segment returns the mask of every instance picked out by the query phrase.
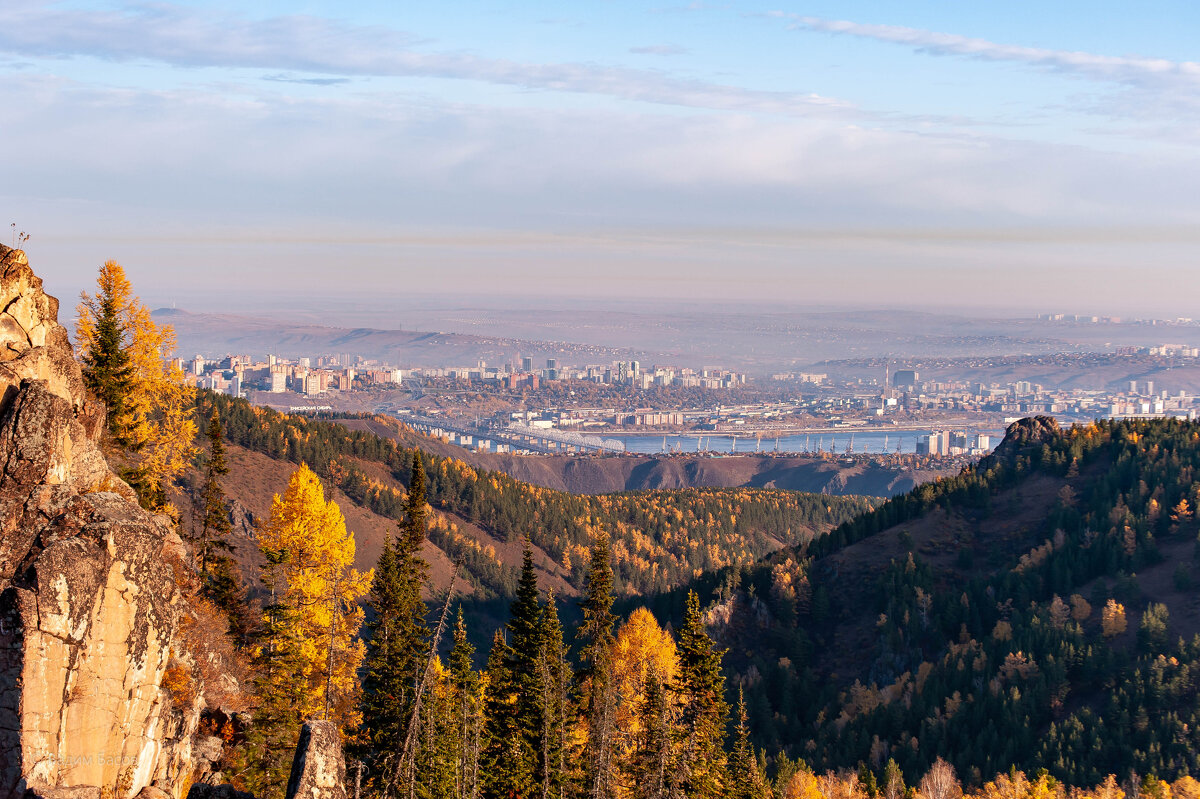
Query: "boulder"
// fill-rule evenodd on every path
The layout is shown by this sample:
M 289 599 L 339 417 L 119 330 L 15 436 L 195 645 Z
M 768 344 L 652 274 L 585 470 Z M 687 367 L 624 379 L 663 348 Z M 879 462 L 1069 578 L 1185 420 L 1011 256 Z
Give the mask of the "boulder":
M 286 792 L 286 799 L 346 799 L 344 757 L 338 728 L 333 722 L 311 720 L 304 723 L 294 758 Z

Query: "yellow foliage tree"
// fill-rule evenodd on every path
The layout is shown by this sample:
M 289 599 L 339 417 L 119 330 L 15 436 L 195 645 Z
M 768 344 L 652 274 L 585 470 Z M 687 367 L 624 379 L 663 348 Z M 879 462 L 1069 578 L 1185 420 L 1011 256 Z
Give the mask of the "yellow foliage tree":
M 1183 776 L 1176 780 L 1171 787 L 1171 794 L 1174 799 L 1200 799 L 1200 782 L 1190 776 Z
M 288 682 L 299 719 L 316 715 L 334 720 L 345 729 L 358 723 L 356 704 L 358 687 L 357 672 L 366 651 L 363 642 L 356 638 L 364 616 L 358 601 L 369 592 L 374 570 L 362 574 L 352 567 L 356 544 L 336 503 L 326 500 L 318 476 L 303 463 L 293 474 L 283 495 L 274 497 L 269 518 L 259 531 L 259 543 L 271 566 L 265 580 L 275 595 L 276 613 L 285 613 L 289 630 L 282 643 L 289 648 L 287 660 L 295 664 L 294 669 L 281 677 Z M 268 625 L 277 622 L 277 618 L 268 618 Z
M 1124 606 L 1113 599 L 1109 599 L 1102 611 L 1101 623 L 1103 635 L 1107 638 L 1112 638 L 1126 631 L 1127 623 Z
M 119 402 L 109 400 L 110 428 L 124 448 L 128 462 L 125 475 L 135 487 L 144 505 L 157 510 L 170 510 L 165 498 L 166 485 L 187 467 L 197 451 L 194 443 L 198 429 L 192 411 L 195 400 L 195 388 L 186 384 L 182 370 L 172 362 L 176 344 L 175 333 L 169 325 L 159 326 L 154 323 L 149 310 L 135 295 L 122 267 L 116 261 L 107 261 L 99 270 L 96 295 L 81 293 L 76 331 L 77 355 L 88 365 L 102 344 L 105 322 L 115 322 L 120 333 L 120 347 L 128 375 Z
M 818 778 L 810 771 L 806 769 L 801 769 L 796 771 L 787 782 L 782 790 L 781 799 L 825 799 L 820 786 Z
M 1015 770 L 1007 774 L 997 775 L 993 781 L 989 781 L 981 788 L 971 794 L 971 799 L 1064 799 L 1066 791 L 1064 785 L 1043 772 L 1036 780 L 1030 781 L 1024 772 Z
M 631 762 L 638 742 L 643 732 L 640 709 L 645 699 L 647 677 L 652 670 L 661 685 L 673 685 L 678 668 L 676 645 L 672 636 L 658 624 L 653 615 L 645 608 L 639 608 L 632 612 L 617 634 L 613 648 L 613 676 L 618 699 L 615 728 L 617 732 L 616 751 L 619 765 L 626 774 L 635 770 Z
M 1085 621 L 1090 617 L 1092 610 L 1090 603 L 1078 593 L 1071 596 L 1070 601 L 1072 608 L 1072 618 L 1081 623 Z

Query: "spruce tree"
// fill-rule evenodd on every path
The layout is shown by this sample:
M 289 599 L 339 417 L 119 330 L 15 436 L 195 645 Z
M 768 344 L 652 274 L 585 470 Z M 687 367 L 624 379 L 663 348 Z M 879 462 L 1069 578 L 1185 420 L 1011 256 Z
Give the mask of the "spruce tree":
M 200 572 L 206 594 L 224 611 L 229 619 L 230 631 L 240 640 L 244 640 L 250 627 L 245 615 L 245 595 L 235 561 L 228 555 L 234 548 L 229 539 L 232 532 L 228 503 L 220 480 L 230 472 L 226 460 L 223 427 L 214 406 L 206 432 L 210 448 L 201 495 L 200 530 L 194 543 Z
M 497 692 L 489 691 L 486 731 L 487 746 L 485 753 L 491 764 L 501 757 L 505 758 L 504 775 L 514 781 L 491 785 L 492 790 L 515 791 L 527 779 L 531 785 L 542 786 L 546 772 L 542 756 L 543 706 L 543 676 L 540 668 L 541 650 L 541 607 L 530 544 L 525 540 L 522 569 L 515 598 L 510 607 L 510 619 L 507 625 L 508 637 L 498 655 L 495 645 L 488 666 L 489 681 L 496 680 Z
M 487 799 L 510 799 L 514 797 L 531 797 L 539 787 L 533 774 L 533 756 L 513 710 L 517 700 L 517 690 L 511 668 L 514 656 L 501 631 L 496 631 L 486 667 L 487 681 L 483 743 L 480 767 L 480 781 L 481 795 Z
M 364 758 L 370 765 L 373 778 L 384 796 L 395 795 L 400 769 L 411 779 L 417 752 L 410 751 L 409 763 L 397 762 L 412 719 L 417 684 L 429 658 L 426 607 L 420 594 L 428 576 L 428 565 L 420 556 L 420 549 L 425 540 L 427 524 L 424 472 L 420 452 L 414 455 L 405 511 L 396 539 L 387 541 L 377 566 L 369 603 L 372 613 L 363 686 L 364 729 L 367 740 Z
M 681 701 L 680 785 L 685 795 L 699 799 L 715 799 L 726 795 L 726 777 L 724 741 L 729 708 L 724 696 L 724 678 L 721 667 L 723 651 L 716 650 L 705 630 L 696 593 L 689 590 L 684 621 L 678 640 L 679 668 L 677 692 Z
M 302 660 L 295 616 L 284 602 L 273 601 L 265 606 L 264 622 L 256 634 L 253 662 L 254 670 L 254 692 L 258 702 L 248 729 L 245 745 L 239 748 L 234 757 L 234 764 L 242 782 L 254 796 L 266 799 L 282 799 L 288 778 L 302 723 L 302 713 L 297 710 L 294 676 L 302 671 L 305 665 Z
M 612 613 L 613 574 L 610 561 L 608 534 L 599 533 L 592 546 L 585 598 L 581 605 L 584 616 L 575 636 L 581 643 L 579 671 L 577 677 L 580 688 L 580 709 L 587 725 L 587 739 L 584 760 L 583 790 L 588 799 L 608 799 L 615 794 L 615 764 L 613 740 L 615 716 L 615 689 L 612 670 L 613 628 L 616 619 Z
M 539 670 L 542 694 L 541 701 L 540 761 L 542 765 L 542 799 L 561 799 L 574 794 L 575 772 L 568 737 L 574 713 L 570 697 L 571 670 L 568 661 L 568 651 L 564 638 L 554 596 L 551 592 L 541 613 L 539 628 Z
M 367 622 L 368 635 L 363 682 L 362 706 L 364 745 L 360 755 L 367 765 L 372 780 L 377 784 L 385 783 L 391 776 L 387 771 L 395 766 L 391 759 L 400 749 L 404 735 L 405 706 L 413 684 L 413 675 L 406 672 L 406 663 L 400 652 L 399 620 L 402 614 L 404 593 L 395 543 L 387 537 L 377 563 L 368 604 L 370 615 Z
M 120 294 L 111 286 L 102 282 L 96 299 L 91 339 L 81 358 L 84 383 L 107 407 L 107 428 L 115 443 L 123 449 L 131 444 L 122 423 L 127 401 L 133 388 L 134 374 L 132 360 L 125 344 L 125 329 L 121 319 L 122 310 Z
M 657 671 L 652 668 L 647 670 L 644 695 L 638 709 L 641 733 L 634 759 L 634 773 L 630 776 L 635 799 L 675 799 L 680 795 L 675 785 L 674 740 L 676 733 L 672 723 L 669 699 Z
M 508 666 L 513 682 L 515 701 L 512 707 L 516 726 L 524 740 L 521 750 L 531 757 L 530 767 L 537 783 L 542 785 L 546 771 L 542 755 L 543 707 L 544 696 L 542 671 L 540 667 L 542 645 L 540 625 L 542 614 L 537 581 L 530 544 L 527 538 L 524 543 L 523 564 L 515 599 L 510 608 L 509 632 L 511 659 Z
M 756 782 L 756 766 L 753 748 L 750 741 L 744 693 L 740 687 L 736 715 L 737 723 L 735 728 L 734 745 L 729 764 L 729 796 L 733 799 L 758 799 L 759 794 Z
M 220 481 L 229 471 L 226 459 L 226 450 L 223 438 L 223 429 L 216 409 L 214 407 L 206 431 L 209 447 L 209 455 L 205 469 L 205 476 L 200 498 L 202 503 L 201 526 L 196 546 L 199 569 L 202 575 L 209 576 L 214 559 L 224 552 L 232 551 L 232 546 L 228 539 L 232 531 L 227 501 Z
M 456 762 L 454 778 L 455 797 L 472 799 L 478 795 L 481 735 L 483 724 L 479 675 L 474 669 L 472 660 L 474 649 L 468 639 L 462 608 L 460 604 L 453 637 L 453 644 L 448 660 L 452 692 L 456 705 L 456 717 L 453 730 Z

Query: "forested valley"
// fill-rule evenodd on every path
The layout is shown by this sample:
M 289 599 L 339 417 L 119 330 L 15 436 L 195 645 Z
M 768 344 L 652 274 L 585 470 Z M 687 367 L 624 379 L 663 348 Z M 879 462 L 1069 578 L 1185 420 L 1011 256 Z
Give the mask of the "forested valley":
M 109 263 L 82 308 L 79 342 L 85 382 L 107 404 L 108 455 L 144 507 L 169 519 L 182 517 L 170 498 L 187 489 L 189 564 L 175 574 L 189 604 L 188 656 L 174 655 L 162 682 L 180 708 L 205 704 L 204 728 L 223 740 L 222 778 L 262 799 L 282 796 L 301 729 L 312 718 L 334 724 L 361 793 L 381 797 L 901 797 L 1168 797 L 1200 794 L 1200 708 L 1195 673 L 1200 664 L 1200 616 L 1195 599 L 1200 425 L 1174 419 L 1103 421 L 1064 429 L 1042 416 L 1015 423 L 997 451 L 961 472 L 882 503 L 766 490 L 694 490 L 579 496 L 537 488 L 321 419 L 288 416 L 183 386 L 164 360 L 172 336 L 149 321 L 117 265 Z M 289 480 L 253 528 L 259 573 L 248 576 L 237 562 L 228 497 L 230 444 L 288 464 Z M 332 491 L 395 522 L 372 568 L 356 568 L 356 540 Z M 482 540 L 456 529 L 450 518 L 469 520 L 493 540 L 522 547 L 520 567 L 506 566 Z M 455 564 L 446 591 L 430 586 L 429 542 Z M 535 548 L 552 561 L 562 591 L 550 590 L 535 565 Z M 458 580 L 474 597 L 454 593 Z

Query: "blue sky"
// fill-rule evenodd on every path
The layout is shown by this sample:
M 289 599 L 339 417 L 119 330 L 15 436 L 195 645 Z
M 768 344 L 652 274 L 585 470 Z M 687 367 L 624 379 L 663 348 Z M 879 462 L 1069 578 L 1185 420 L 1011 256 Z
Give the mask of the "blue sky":
M 56 2 L 9 0 L 0 5 L 1 205 L 32 237 L 27 249 L 54 289 L 83 287 L 104 258 L 121 260 L 146 295 L 188 298 L 236 289 L 389 294 L 428 292 L 628 296 L 974 307 L 988 305 L 1194 315 L 1200 242 L 1200 8 L 1188 2 L 1012 2 L 578 3 L 212 2 Z

